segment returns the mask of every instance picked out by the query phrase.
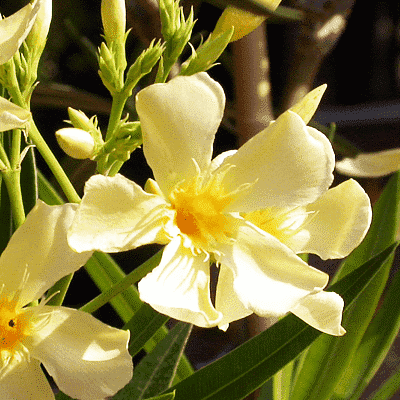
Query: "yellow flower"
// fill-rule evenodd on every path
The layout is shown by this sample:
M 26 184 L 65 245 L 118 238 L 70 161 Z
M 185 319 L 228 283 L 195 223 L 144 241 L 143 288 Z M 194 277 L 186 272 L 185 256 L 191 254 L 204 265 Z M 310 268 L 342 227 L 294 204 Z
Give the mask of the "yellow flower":
M 86 252 L 79 254 L 74 252 L 69 248 L 66 238 L 66 233 L 76 210 L 77 205 L 49 206 L 40 201 L 28 215 L 26 221 L 14 234 L 0 258 L 0 398 L 18 400 L 34 399 L 49 400 L 56 398 L 41 368 L 40 363 L 54 379 L 60 390 L 74 398 L 81 399 L 102 399 L 112 395 L 128 383 L 132 376 L 132 361 L 127 350 L 129 333 L 109 326 L 97 320 L 89 314 L 70 308 L 45 305 L 47 300 L 41 300 L 38 306 L 26 306 L 39 298 L 62 277 L 75 271 L 88 260 L 92 253 Z
M 161 313 L 204 327 L 218 326 L 225 330 L 230 322 L 253 313 L 263 316 L 281 316 L 291 311 L 318 330 L 340 336 L 345 332 L 341 325 L 343 301 L 338 294 L 322 291 L 328 282 L 328 275 L 306 264 L 295 254 L 299 252 L 313 252 L 324 258 L 344 257 L 361 242 L 370 224 L 371 212 L 369 198 L 355 180 L 328 191 L 333 179 L 334 154 L 330 143 L 322 133 L 306 125 L 301 116 L 290 110 L 236 151 L 228 151 L 212 159 L 213 141 L 224 112 L 225 96 L 220 85 L 203 72 L 190 76 L 180 76 L 165 84 L 152 85 L 138 93 L 136 104 L 142 127 L 144 154 L 154 174 L 145 191 L 121 175 L 110 177 L 96 175 L 87 181 L 84 197 L 68 234 L 69 245 L 79 252 L 96 249 L 108 252 L 124 251 L 152 242 L 166 244 L 160 265 L 139 282 L 140 298 Z M 215 307 L 210 298 L 210 261 L 215 261 L 219 267 Z M 303 104 L 297 108 L 306 120 L 317 105 L 307 106 Z M 318 90 L 304 101 L 318 102 L 321 94 Z
M 363 153 L 358 155 L 354 158 L 346 158 L 336 163 L 336 170 L 343 175 L 359 177 L 381 177 L 392 173 L 400 169 L 400 151 L 399 147 L 394 149 L 369 153 Z
M 42 0 L 37 0 L 32 3 L 30 3 L 15 13 L 8 17 L 0 20 L 0 65 L 5 63 L 12 58 L 23 42 L 30 31 L 34 23 L 41 4 Z

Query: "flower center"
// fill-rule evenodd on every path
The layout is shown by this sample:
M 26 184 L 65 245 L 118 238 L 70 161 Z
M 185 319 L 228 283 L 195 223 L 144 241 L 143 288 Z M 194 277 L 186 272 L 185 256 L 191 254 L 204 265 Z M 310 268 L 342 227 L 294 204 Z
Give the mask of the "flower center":
M 232 195 L 226 193 L 219 182 L 219 178 L 211 175 L 206 179 L 199 174 L 188 183 L 184 182 L 172 191 L 169 197 L 173 208 L 176 212 L 176 217 L 175 222 L 180 231 L 191 239 L 196 247 L 208 250 L 212 247 L 213 243 L 223 241 L 229 234 L 231 230 L 228 216 L 224 213 L 224 209 L 232 200 Z
M 16 306 L 14 301 L 10 301 L 6 299 L 2 299 L 0 302 L 0 351 L 5 350 L 13 350 L 15 346 L 22 341 L 26 337 L 25 332 L 27 325 L 27 321 L 23 313 L 17 311 Z

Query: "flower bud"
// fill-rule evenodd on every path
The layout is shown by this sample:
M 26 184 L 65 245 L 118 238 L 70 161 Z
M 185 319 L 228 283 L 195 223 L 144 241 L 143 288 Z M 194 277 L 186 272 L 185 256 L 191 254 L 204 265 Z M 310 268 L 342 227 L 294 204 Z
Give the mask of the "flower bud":
M 78 159 L 82 159 L 91 158 L 93 155 L 95 147 L 95 143 L 93 137 L 87 132 L 83 130 L 75 128 L 62 128 L 56 132 L 56 137 L 59 145 L 66 154 L 74 158 Z
M 218 20 L 213 33 L 215 35 L 219 35 L 234 27 L 234 32 L 231 38 L 231 42 L 238 40 L 250 33 L 265 21 L 266 16 L 258 15 L 252 13 L 232 6 L 227 6 Z M 264 5 L 272 11 L 275 11 L 282 0 L 263 0 L 262 3 Z
M 105 36 L 108 44 L 109 41 L 124 41 L 126 28 L 126 11 L 125 0 L 102 0 L 101 5 L 101 13 Z
M 30 111 L 24 109 L 4 98 L 0 96 L 0 132 L 10 130 L 16 128 L 21 128 L 25 126 L 31 115 Z
M 52 0 L 38 0 L 39 6 L 39 10 L 37 15 L 36 20 L 28 36 L 26 41 L 29 47 L 37 50 L 39 58 L 45 46 L 47 38 L 52 17 Z

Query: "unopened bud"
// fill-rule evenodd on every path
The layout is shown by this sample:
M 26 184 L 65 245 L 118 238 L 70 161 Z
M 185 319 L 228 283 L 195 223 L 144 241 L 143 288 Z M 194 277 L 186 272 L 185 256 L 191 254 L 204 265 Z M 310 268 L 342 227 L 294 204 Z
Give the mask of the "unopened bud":
M 56 137 L 59 145 L 65 153 L 73 158 L 82 159 L 91 158 L 93 155 L 95 147 L 95 143 L 93 137 L 87 132 L 81 129 L 73 128 L 62 128 L 56 132 Z
M 266 16 L 258 15 L 252 13 L 232 6 L 227 6 L 217 22 L 213 35 L 219 35 L 234 27 L 234 33 L 231 38 L 231 42 L 238 40 L 249 34 L 265 21 Z M 261 3 L 271 10 L 271 12 L 276 10 L 282 0 L 262 0 Z
M 124 41 L 126 28 L 126 11 L 125 0 L 102 0 L 101 5 L 101 13 L 105 36 L 108 44 L 110 40 L 112 41 Z
M 39 6 L 39 10 L 37 15 L 36 20 L 28 36 L 26 41 L 29 47 L 33 49 L 38 49 L 40 53 L 37 57 L 39 57 L 45 46 L 47 38 L 52 17 L 52 0 L 38 0 Z

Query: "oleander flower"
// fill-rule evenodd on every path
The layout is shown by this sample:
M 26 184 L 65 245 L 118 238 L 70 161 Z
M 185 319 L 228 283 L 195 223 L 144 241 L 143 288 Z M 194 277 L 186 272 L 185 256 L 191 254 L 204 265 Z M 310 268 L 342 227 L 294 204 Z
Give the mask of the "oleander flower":
M 46 301 L 41 298 L 46 291 L 62 277 L 75 271 L 88 260 L 92 253 L 86 252 L 79 254 L 74 252 L 69 248 L 66 237 L 66 233 L 74 215 L 77 205 L 49 206 L 40 201 L 28 215 L 26 221 L 14 234 L 0 258 L 0 399 L 19 400 L 35 399 L 48 400 L 56 398 L 41 368 L 40 363 L 54 379 L 60 389 L 71 397 L 79 399 L 104 399 L 112 395 L 128 383 L 132 376 L 132 361 L 127 350 L 129 333 L 109 326 L 99 321 L 89 314 L 65 307 L 46 305 Z M 40 299 L 39 304 L 35 306 L 27 305 Z
M 156 179 L 148 181 L 146 192 L 133 182 L 120 175 L 114 177 L 94 176 L 86 183 L 84 195 L 68 234 L 69 244 L 78 252 L 96 249 L 108 252 L 126 251 L 150 242 L 166 244 L 160 264 L 139 282 L 140 298 L 158 311 L 174 318 L 205 327 L 217 326 L 225 330 L 229 323 L 254 312 L 261 316 L 280 316 L 292 312 L 317 329 L 333 335 L 341 335 L 345 332 L 341 325 L 343 300 L 337 293 L 323 291 L 328 282 L 328 275 L 308 265 L 295 253 L 312 252 L 324 258 L 344 257 L 361 242 L 370 224 L 371 212 L 369 197 L 353 179 L 328 191 L 333 179 L 334 154 L 330 143 L 322 133 L 306 125 L 319 101 L 321 94 L 310 93 L 301 104 L 284 113 L 273 123 L 236 151 L 228 151 L 212 159 L 213 141 L 224 111 L 225 97 L 220 85 L 203 72 L 187 77 L 177 77 L 165 84 L 154 84 L 138 92 L 136 104 L 142 127 L 144 153 Z M 210 298 L 210 262 L 216 262 L 219 268 L 215 307 Z
M 0 65 L 5 63 L 11 59 L 29 33 L 35 21 L 38 12 L 41 6 L 41 0 L 37 0 L 32 3 L 27 4 L 27 5 L 8 17 L 0 20 Z
M 347 176 L 362 177 L 381 177 L 392 173 L 400 169 L 400 149 L 398 148 L 370 153 L 362 153 L 353 158 L 346 158 L 336 163 L 336 170 L 340 173 Z

